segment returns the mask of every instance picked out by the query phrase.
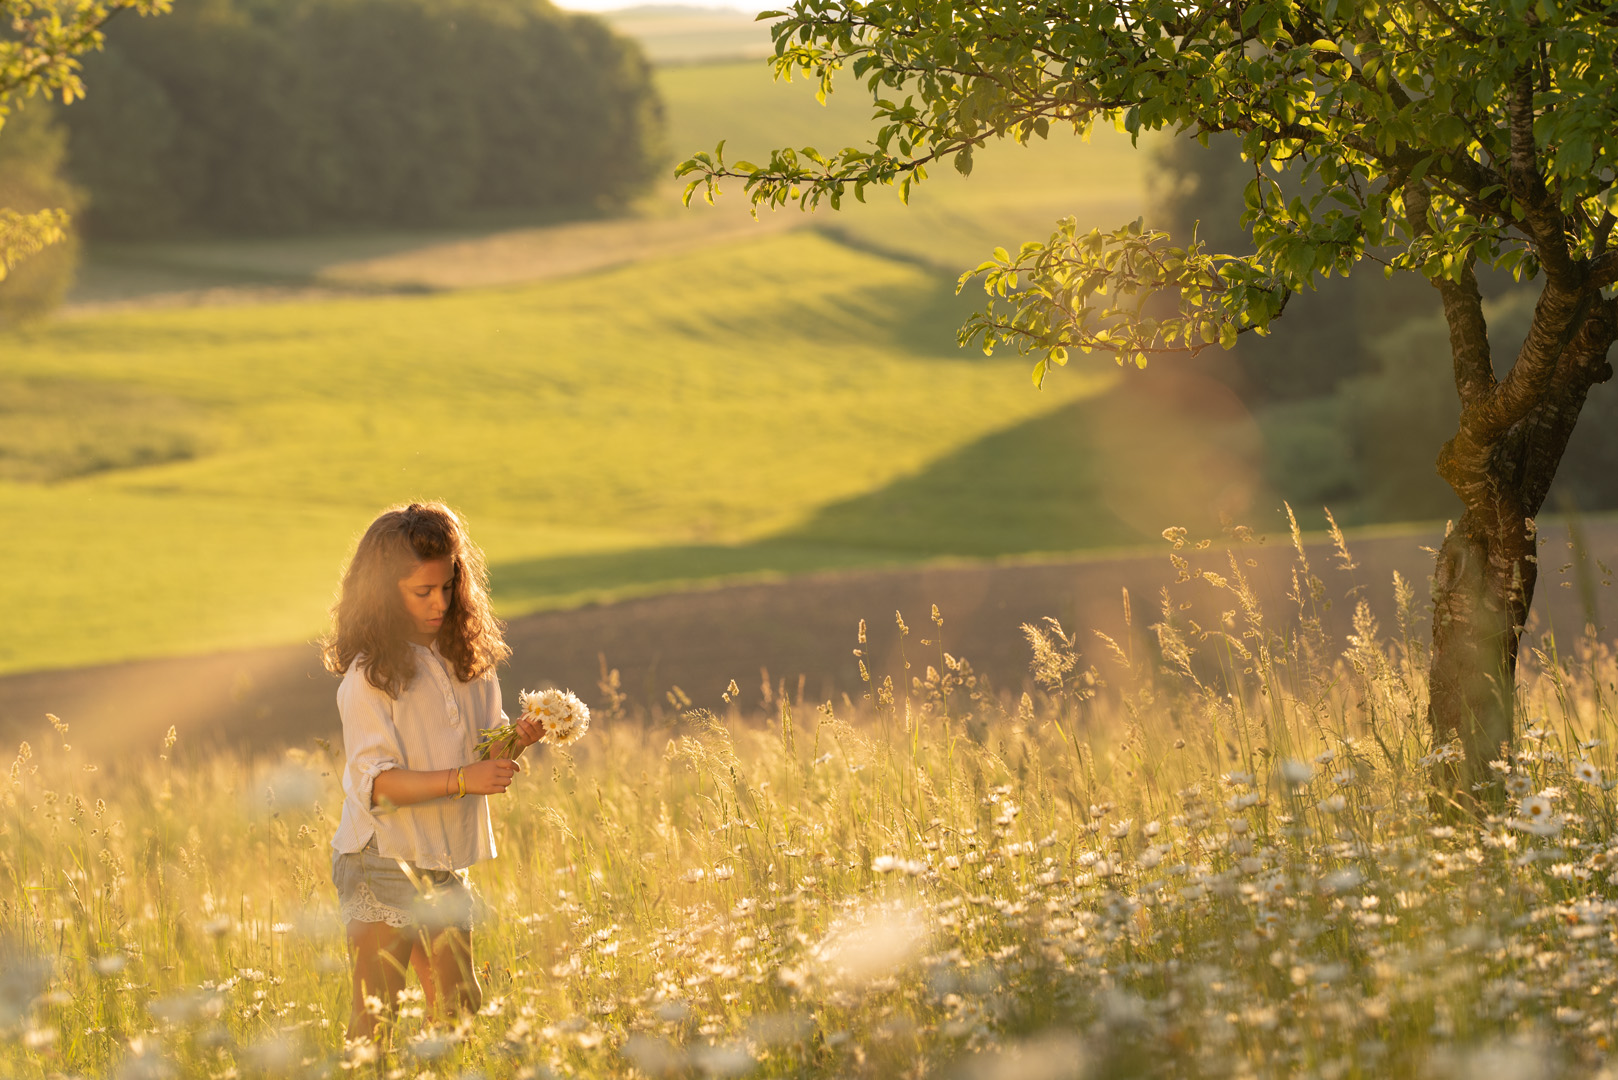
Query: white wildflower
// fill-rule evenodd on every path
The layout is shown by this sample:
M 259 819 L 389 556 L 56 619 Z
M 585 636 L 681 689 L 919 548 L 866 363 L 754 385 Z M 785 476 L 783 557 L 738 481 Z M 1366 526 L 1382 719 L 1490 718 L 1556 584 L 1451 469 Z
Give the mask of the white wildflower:
M 882 855 L 874 857 L 871 868 L 873 872 L 881 874 L 898 872 L 913 876 L 924 873 L 927 868 L 925 863 L 917 861 L 908 860 L 892 855 Z
M 1308 783 L 1314 777 L 1314 770 L 1312 765 L 1306 762 L 1295 759 L 1287 759 L 1282 762 L 1278 768 L 1278 774 L 1283 783 L 1292 787 L 1298 787 Z
M 519 696 L 523 717 L 537 724 L 541 731 L 540 741 L 566 747 L 578 741 L 588 729 L 590 720 L 589 710 L 583 701 L 570 691 L 555 688 L 542 691 L 522 691 Z
M 1511 822 L 1513 827 L 1541 836 L 1554 836 L 1561 832 L 1564 823 L 1562 817 L 1553 813 L 1550 799 L 1543 795 L 1531 795 L 1523 798 L 1519 805 L 1520 818 Z
M 1322 891 L 1330 893 L 1342 892 L 1354 888 L 1363 882 L 1365 876 L 1357 867 L 1345 866 L 1329 873 L 1321 879 L 1320 884 Z

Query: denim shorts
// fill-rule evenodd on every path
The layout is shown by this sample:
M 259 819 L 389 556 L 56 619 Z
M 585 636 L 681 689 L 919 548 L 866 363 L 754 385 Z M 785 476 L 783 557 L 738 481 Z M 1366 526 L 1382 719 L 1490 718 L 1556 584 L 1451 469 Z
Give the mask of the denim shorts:
M 395 928 L 417 927 L 431 931 L 451 927 L 472 930 L 475 900 L 466 871 L 426 870 L 402 861 L 380 856 L 374 835 L 364 850 L 356 853 L 333 853 L 332 880 L 337 889 L 342 922 L 384 922 Z

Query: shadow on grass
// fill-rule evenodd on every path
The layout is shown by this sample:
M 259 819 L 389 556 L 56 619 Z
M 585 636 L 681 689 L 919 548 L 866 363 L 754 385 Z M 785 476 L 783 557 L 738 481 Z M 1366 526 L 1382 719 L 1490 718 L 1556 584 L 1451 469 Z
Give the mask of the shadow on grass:
M 653 592 L 727 578 L 778 575 L 901 564 L 941 558 L 983 558 L 1065 552 L 1138 543 L 1146 537 L 1108 509 L 1105 454 L 1094 444 L 1112 406 L 1112 393 L 1064 406 L 1034 419 L 991 434 L 880 489 L 824 507 L 798 527 L 749 543 L 676 545 L 505 563 L 491 568 L 495 595 L 507 610 L 557 606 L 573 602 Z

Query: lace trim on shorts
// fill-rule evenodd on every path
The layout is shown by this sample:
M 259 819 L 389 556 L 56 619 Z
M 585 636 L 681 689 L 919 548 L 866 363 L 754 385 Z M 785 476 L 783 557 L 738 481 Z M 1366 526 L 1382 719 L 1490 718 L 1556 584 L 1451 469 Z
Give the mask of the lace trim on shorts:
M 411 914 L 381 902 L 367 883 L 362 882 L 357 885 L 353 896 L 343 900 L 338 914 L 344 923 L 355 921 L 371 923 L 384 922 L 393 928 L 403 928 L 413 925 L 416 921 Z

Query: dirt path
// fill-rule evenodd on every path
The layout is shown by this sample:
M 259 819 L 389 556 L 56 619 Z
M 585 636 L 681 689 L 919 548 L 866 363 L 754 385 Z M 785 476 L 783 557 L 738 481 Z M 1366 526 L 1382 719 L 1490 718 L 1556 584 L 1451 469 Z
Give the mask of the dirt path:
M 1029 653 L 1018 626 L 1051 614 L 1070 627 L 1098 629 L 1126 641 L 1120 590 L 1132 594 L 1136 642 L 1160 616 L 1157 596 L 1176 576 L 1163 553 L 1039 563 L 946 566 L 813 576 L 776 583 L 731 585 L 514 619 L 507 634 L 516 655 L 501 677 L 509 701 L 519 688 L 551 682 L 572 687 L 595 705 L 601 654 L 621 672 L 623 688 L 637 704 L 661 708 L 668 688 L 678 684 L 696 704 L 716 707 L 730 678 L 743 687 L 742 706 L 759 704 L 763 672 L 816 702 L 861 690 L 853 648 L 858 620 L 869 620 L 868 660 L 878 676 L 899 670 L 894 612 L 902 610 L 912 632 L 908 648 L 917 674 L 937 658 L 929 612 L 935 602 L 944 613 L 943 645 L 1003 686 L 1021 686 Z M 153 753 L 171 723 L 189 746 L 218 742 L 257 749 L 340 736 L 331 677 L 321 670 L 312 645 L 282 647 L 0 677 L 0 739 L 47 741 L 46 711 L 71 724 L 71 741 L 107 761 L 119 753 Z M 1327 618 L 1335 634 L 1345 632 L 1353 605 L 1340 599 L 1358 583 L 1386 628 L 1392 626 L 1391 574 L 1397 569 L 1424 594 L 1437 534 L 1406 533 L 1353 540 L 1356 571 L 1333 570 L 1329 549 L 1312 546 L 1309 556 L 1335 601 Z M 1566 530 L 1548 529 L 1535 619 L 1566 633 L 1583 627 L 1585 606 L 1568 551 Z M 1240 553 L 1272 623 L 1284 618 L 1293 556 L 1278 536 Z M 1209 623 L 1235 604 L 1204 582 L 1176 586 L 1176 598 L 1193 602 L 1181 615 Z M 1597 522 L 1586 526 L 1589 553 L 1607 566 L 1618 566 L 1618 522 Z M 1594 603 L 1612 607 L 1601 568 L 1591 561 Z M 1227 554 L 1212 550 L 1195 555 L 1200 564 L 1229 573 Z

